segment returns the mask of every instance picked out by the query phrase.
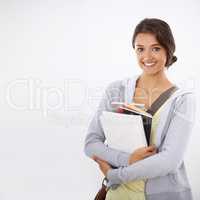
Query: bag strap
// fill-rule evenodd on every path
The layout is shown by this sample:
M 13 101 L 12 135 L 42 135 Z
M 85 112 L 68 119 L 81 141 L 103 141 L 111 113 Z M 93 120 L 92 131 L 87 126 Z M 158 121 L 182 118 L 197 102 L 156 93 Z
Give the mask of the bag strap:
M 168 89 L 159 96 L 147 111 L 149 113 L 153 116 L 157 111 L 169 98 L 178 88 L 176 85 Z

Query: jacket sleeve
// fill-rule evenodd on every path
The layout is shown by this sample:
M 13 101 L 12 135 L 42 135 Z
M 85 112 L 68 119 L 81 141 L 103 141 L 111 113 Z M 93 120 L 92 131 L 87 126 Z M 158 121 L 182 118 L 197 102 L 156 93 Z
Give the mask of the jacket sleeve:
M 186 94 L 181 97 L 176 103 L 173 112 L 171 116 L 171 120 L 166 133 L 162 147 L 159 153 L 145 159 L 132 164 L 126 167 L 121 167 L 117 169 L 112 169 L 107 172 L 107 177 L 109 181 L 109 186 L 110 186 L 136 180 L 153 178 L 160 176 L 164 176 L 171 172 L 175 170 L 180 166 L 183 161 L 184 156 L 192 130 L 194 124 L 195 112 L 195 100 L 193 94 Z
M 120 88 L 115 85 L 115 87 L 112 83 L 106 90 L 101 100 L 98 108 L 89 126 L 87 135 L 85 139 L 84 151 L 87 156 L 91 157 L 95 155 L 104 160 L 114 167 L 119 167 L 128 166 L 128 159 L 130 155 L 129 153 L 124 152 L 114 149 L 111 148 L 104 144 L 106 138 L 105 137 L 99 118 L 103 110 L 111 111 L 112 110 L 110 102 L 120 100 L 116 98 L 119 98 Z

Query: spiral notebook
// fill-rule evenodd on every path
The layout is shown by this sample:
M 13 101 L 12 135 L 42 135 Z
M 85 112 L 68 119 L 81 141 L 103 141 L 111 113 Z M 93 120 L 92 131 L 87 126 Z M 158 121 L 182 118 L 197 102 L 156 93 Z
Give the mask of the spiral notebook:
M 106 143 L 109 147 L 120 150 L 126 152 L 131 153 L 138 148 L 141 147 L 147 146 L 147 145 L 144 128 L 142 118 L 140 115 L 131 115 L 119 113 L 104 111 L 103 111 L 101 117 L 100 115 L 100 120 L 106 139 Z

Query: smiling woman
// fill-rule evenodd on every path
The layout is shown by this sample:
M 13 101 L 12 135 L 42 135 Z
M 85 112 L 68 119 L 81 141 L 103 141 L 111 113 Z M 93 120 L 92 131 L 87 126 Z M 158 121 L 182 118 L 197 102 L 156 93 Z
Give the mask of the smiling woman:
M 174 85 L 166 78 L 165 70 L 177 60 L 176 56 L 173 55 L 175 51 L 175 42 L 170 28 L 168 24 L 162 20 L 156 19 L 145 19 L 136 26 L 132 41 L 132 45 L 135 50 L 137 58 L 138 64 L 143 72 L 140 79 L 137 80 L 137 83 L 134 97 L 136 102 L 145 104 L 145 108 L 149 108 L 152 103 L 159 97 L 162 92 L 168 89 Z M 148 83 L 146 88 L 142 82 Z M 146 79 L 146 81 L 142 81 L 142 79 Z M 146 78 L 150 76 L 152 78 Z
M 134 49 L 137 45 L 136 37 L 143 40 L 138 42 L 144 42 L 144 44 L 150 45 L 155 48 L 151 48 L 151 51 L 154 52 L 160 51 L 161 48 L 165 51 L 166 59 L 167 59 L 165 63 L 164 62 L 164 66 L 168 67 L 177 61 L 177 57 L 173 55 L 175 51 L 175 43 L 173 35 L 171 30 L 168 24 L 162 20 L 156 19 L 146 19 L 142 21 L 136 26 L 132 41 L 132 45 Z M 138 53 L 144 50 L 144 46 L 142 46 L 142 47 L 138 49 Z M 151 36 L 145 38 L 145 41 L 144 38 L 144 33 L 151 35 Z M 143 37 L 138 37 L 143 34 Z M 155 42 L 155 44 L 152 43 Z M 137 44 L 140 45 L 140 44 L 141 43 Z
M 107 89 L 96 113 L 90 124 L 85 142 L 85 153 L 91 158 L 97 162 L 101 171 L 106 177 L 108 181 L 108 191 L 106 196 L 106 200 L 192 200 L 191 189 L 187 177 L 184 164 L 184 157 L 189 138 L 191 134 L 194 122 L 195 110 L 195 101 L 192 92 L 183 88 L 179 88 L 170 81 L 165 72 L 177 59 L 174 55 L 175 49 L 175 42 L 170 28 L 168 24 L 161 19 L 144 19 L 137 25 L 133 36 L 132 45 L 135 50 L 139 66 L 141 67 L 142 73 L 131 78 L 111 83 Z M 99 119 L 103 111 L 117 112 L 112 106 L 113 101 L 124 102 L 128 104 L 135 103 L 144 104 L 147 111 L 153 116 L 151 120 L 143 118 L 146 139 L 149 146 L 139 148 L 132 152 L 125 152 L 111 148 L 104 144 L 106 138 Z
M 135 41 L 135 45 L 136 53 L 138 61 L 139 66 L 143 69 L 145 73 L 149 73 L 154 74 L 160 71 L 161 70 L 163 71 L 165 67 L 166 60 L 166 51 L 158 42 L 156 38 L 153 34 L 149 33 L 139 33 L 136 38 Z

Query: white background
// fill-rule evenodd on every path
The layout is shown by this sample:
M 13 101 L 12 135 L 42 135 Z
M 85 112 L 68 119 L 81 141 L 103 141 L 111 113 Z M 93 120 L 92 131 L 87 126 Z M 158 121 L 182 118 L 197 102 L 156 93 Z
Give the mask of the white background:
M 200 4 L 198 0 L 163 1 L 157 0 L 151 1 L 115 0 L 55 0 L 37 0 L 33 1 L 27 0 L 0 0 L 0 9 L 0 119 L 0 200 L 42 200 L 46 199 L 51 200 L 77 199 L 86 200 L 93 199 L 95 193 L 100 186 L 102 176 L 95 163 L 86 157 L 83 152 L 83 145 L 87 127 L 106 85 L 114 80 L 121 79 L 140 73 L 131 44 L 131 40 L 134 28 L 139 21 L 146 17 L 156 17 L 167 21 L 172 28 L 176 42 L 178 62 L 169 69 L 168 74 L 174 82 L 183 84 L 188 87 L 196 90 L 197 97 L 199 101 L 200 65 L 199 55 L 200 49 Z M 200 133 L 199 104 L 197 110 L 197 120 L 187 153 L 186 158 L 188 173 L 193 190 L 195 200 L 200 199 L 199 185 L 200 181 L 199 172 L 200 166 L 199 155 Z

